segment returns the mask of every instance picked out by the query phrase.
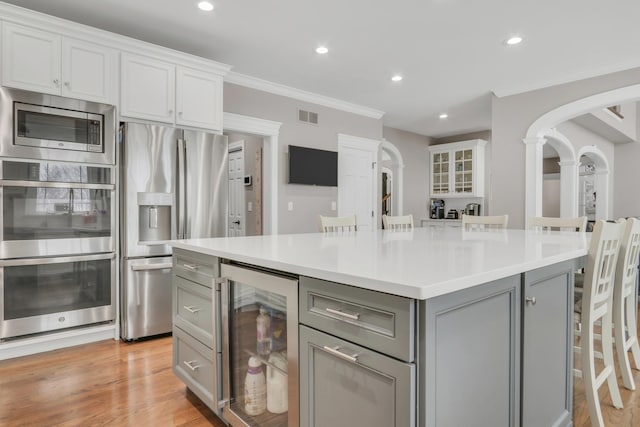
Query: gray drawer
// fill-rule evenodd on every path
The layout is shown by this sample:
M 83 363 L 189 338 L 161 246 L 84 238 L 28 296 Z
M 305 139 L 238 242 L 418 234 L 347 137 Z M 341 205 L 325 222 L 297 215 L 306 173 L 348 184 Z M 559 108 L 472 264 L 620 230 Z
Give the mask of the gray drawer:
M 214 278 L 218 277 L 217 271 L 218 269 L 217 265 L 218 259 L 214 257 L 173 248 L 173 273 L 177 276 L 196 282 L 208 287 L 213 287 L 213 282 Z
M 307 277 L 301 277 L 299 291 L 299 321 L 304 324 L 405 361 L 413 361 L 415 357 L 415 302 L 411 299 L 368 290 Z
M 174 323 L 181 328 L 208 346 L 213 348 L 213 329 L 214 323 L 212 310 L 215 290 L 184 279 L 180 277 L 174 276 L 173 281 L 173 309 Z
M 213 351 L 211 350 L 179 328 L 174 327 L 173 332 L 173 371 L 187 386 L 191 390 L 205 403 L 211 408 L 214 408 L 214 374 Z

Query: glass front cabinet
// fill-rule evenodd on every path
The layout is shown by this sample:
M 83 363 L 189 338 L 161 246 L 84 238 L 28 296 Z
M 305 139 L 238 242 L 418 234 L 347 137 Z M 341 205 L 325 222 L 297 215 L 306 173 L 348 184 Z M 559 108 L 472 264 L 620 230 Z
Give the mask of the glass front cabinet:
M 299 421 L 298 372 L 298 278 L 223 263 L 221 270 L 223 281 L 221 292 L 222 302 L 223 388 L 222 415 L 232 426 L 277 427 L 297 426 Z
M 431 184 L 430 189 L 431 197 L 453 196 L 466 197 L 484 197 L 484 152 L 487 142 L 483 140 L 472 140 L 453 143 L 429 146 L 430 156 Z

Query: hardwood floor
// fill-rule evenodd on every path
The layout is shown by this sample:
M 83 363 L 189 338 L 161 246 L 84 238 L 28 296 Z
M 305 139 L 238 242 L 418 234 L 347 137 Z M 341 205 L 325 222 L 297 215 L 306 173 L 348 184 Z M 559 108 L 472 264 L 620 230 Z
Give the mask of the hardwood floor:
M 110 340 L 0 362 L 0 426 L 209 426 L 224 427 L 223 423 L 187 389 L 171 370 L 172 362 L 171 336 L 131 343 Z
M 171 369 L 172 359 L 171 336 L 131 343 L 110 340 L 0 362 L 0 426 L 190 426 L 207 426 L 224 427 L 223 423 L 187 389 L 174 375 Z M 623 427 L 640 426 L 640 371 L 633 371 L 638 390 L 632 392 L 621 387 L 624 410 L 618 410 L 613 407 L 606 386 L 600 389 L 601 403 L 605 422 L 608 427 Z M 581 379 L 574 380 L 574 426 L 589 427 L 590 422 Z

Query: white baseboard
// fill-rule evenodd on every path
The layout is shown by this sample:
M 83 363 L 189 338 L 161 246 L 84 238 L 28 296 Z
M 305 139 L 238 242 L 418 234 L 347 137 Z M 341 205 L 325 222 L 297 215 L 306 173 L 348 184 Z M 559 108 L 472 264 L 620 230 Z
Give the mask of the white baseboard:
M 110 324 L 70 330 L 42 335 L 0 343 L 0 360 L 4 360 L 68 347 L 109 339 L 118 339 L 118 336 L 115 324 Z

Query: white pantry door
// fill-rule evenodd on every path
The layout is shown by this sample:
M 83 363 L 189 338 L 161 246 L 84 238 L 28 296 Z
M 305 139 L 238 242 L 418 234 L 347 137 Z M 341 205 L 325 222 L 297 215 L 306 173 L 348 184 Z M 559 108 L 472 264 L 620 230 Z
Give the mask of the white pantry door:
M 244 193 L 244 141 L 238 141 L 229 144 L 229 155 L 228 159 L 229 167 L 229 228 L 228 237 L 245 236 Z
M 377 162 L 379 141 L 339 134 L 338 144 L 339 148 L 338 161 L 338 216 L 356 215 L 358 230 L 371 230 L 376 228 L 377 208 Z

